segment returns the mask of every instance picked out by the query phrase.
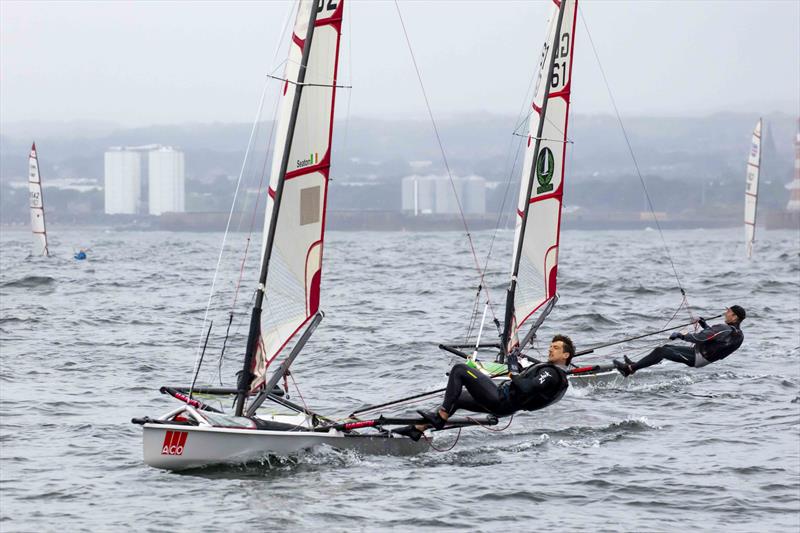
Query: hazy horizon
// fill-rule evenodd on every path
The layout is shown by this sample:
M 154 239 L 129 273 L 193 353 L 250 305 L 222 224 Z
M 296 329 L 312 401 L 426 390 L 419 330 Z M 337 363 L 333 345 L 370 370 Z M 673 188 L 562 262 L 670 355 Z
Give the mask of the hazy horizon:
M 268 72 L 281 73 L 287 38 L 282 32 L 286 21 L 293 20 L 292 2 L 119 2 L 111 3 L 3 1 L 0 5 L 0 70 L 3 82 L 0 106 L 3 127 L 23 122 L 98 122 L 124 128 L 197 123 L 252 123 Z M 622 116 L 678 117 L 750 110 L 759 114 L 800 112 L 800 2 L 643 2 L 582 0 L 577 30 L 572 112 L 580 114 L 614 114 L 599 67 L 605 72 Z M 526 93 L 541 46 L 550 2 L 404 2 L 399 5 L 435 116 L 440 119 L 465 114 L 516 115 L 526 103 Z M 427 114 L 394 3 L 350 0 L 345 10 L 339 83 L 353 85 L 337 99 L 338 118 L 426 118 Z M 262 118 L 272 117 L 269 97 Z M 591 42 L 602 59 L 598 65 Z

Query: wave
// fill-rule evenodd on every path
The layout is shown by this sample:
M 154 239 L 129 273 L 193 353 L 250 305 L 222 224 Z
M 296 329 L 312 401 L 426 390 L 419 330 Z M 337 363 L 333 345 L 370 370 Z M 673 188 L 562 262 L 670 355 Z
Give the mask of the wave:
M 56 279 L 49 276 L 25 276 L 25 277 L 15 280 L 8 281 L 0 284 L 0 287 L 9 288 L 27 288 L 50 287 L 56 283 Z

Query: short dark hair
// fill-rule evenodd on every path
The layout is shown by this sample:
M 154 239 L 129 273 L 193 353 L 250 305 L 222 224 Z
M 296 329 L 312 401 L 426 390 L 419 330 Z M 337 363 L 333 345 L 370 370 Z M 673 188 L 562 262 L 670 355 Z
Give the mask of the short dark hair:
M 565 351 L 570 354 L 567 360 L 567 365 L 569 365 L 576 352 L 574 344 L 570 338 L 565 335 L 558 334 L 553 337 L 551 342 L 555 342 L 560 341 L 563 343 Z
M 746 312 L 744 308 L 738 305 L 733 305 L 728 308 L 738 317 L 740 323 L 742 321 L 746 318 Z

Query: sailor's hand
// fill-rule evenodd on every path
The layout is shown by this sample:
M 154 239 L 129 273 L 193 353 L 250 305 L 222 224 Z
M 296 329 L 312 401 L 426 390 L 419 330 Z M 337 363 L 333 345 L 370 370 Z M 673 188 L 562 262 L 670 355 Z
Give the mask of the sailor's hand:
M 669 340 L 683 339 L 683 335 L 679 332 L 674 332 L 669 336 Z
M 518 374 L 520 371 L 520 367 L 518 359 L 518 354 L 517 350 L 514 350 L 508 354 L 506 360 L 508 370 L 510 374 Z

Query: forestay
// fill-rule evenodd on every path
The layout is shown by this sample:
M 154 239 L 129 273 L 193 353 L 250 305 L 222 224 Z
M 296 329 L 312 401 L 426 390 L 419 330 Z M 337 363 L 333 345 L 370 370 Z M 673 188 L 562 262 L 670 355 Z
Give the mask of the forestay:
M 302 1 L 299 6 L 284 76 L 269 187 L 262 248 L 262 261 L 269 261 L 258 347 L 253 361 L 251 391 L 264 384 L 267 366 L 318 310 L 319 305 L 325 218 L 331 151 L 332 130 L 342 16 L 344 0 L 324 0 L 320 3 L 312 32 L 308 29 L 313 1 Z M 300 72 L 306 38 L 312 38 L 304 79 Z M 276 208 L 278 212 L 271 252 L 266 254 L 273 212 Z M 294 124 L 292 111 L 295 94 L 299 89 L 298 80 L 302 80 L 302 88 Z M 283 156 L 288 142 L 290 149 L 286 170 L 282 172 Z
M 748 159 L 746 177 L 745 206 L 745 213 L 744 217 L 745 229 L 746 250 L 748 258 L 752 257 L 753 245 L 755 238 L 755 230 L 761 157 L 761 137 L 762 121 L 760 118 L 753 132 L 752 143 Z
M 511 349 L 517 342 L 517 332 L 531 316 L 556 294 L 556 284 L 567 131 L 570 98 L 577 0 L 566 0 L 562 10 L 560 2 L 555 2 L 549 19 L 547 34 L 540 59 L 530 121 L 518 203 L 512 267 L 512 285 L 507 303 L 505 339 Z
M 32 230 L 34 238 L 34 255 L 49 255 L 46 231 L 41 180 L 35 143 L 33 143 L 29 156 L 29 174 L 28 178 L 29 188 L 29 200 Z

